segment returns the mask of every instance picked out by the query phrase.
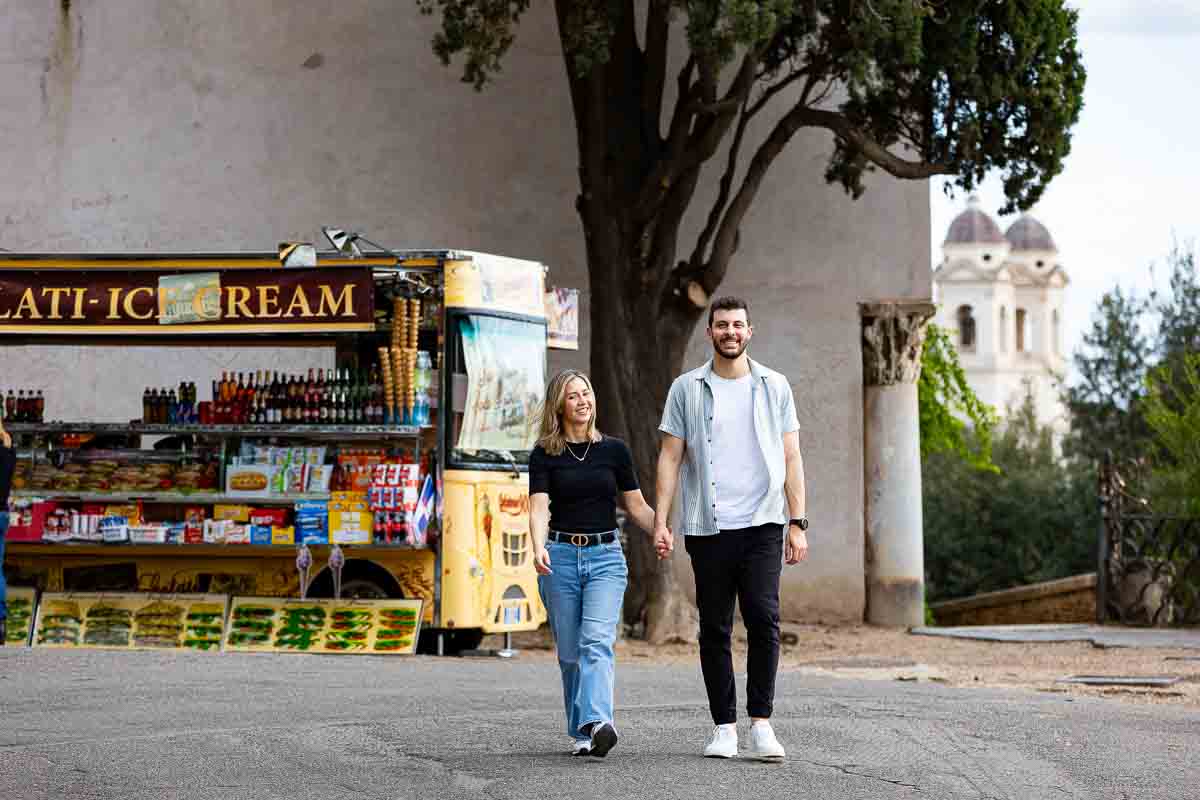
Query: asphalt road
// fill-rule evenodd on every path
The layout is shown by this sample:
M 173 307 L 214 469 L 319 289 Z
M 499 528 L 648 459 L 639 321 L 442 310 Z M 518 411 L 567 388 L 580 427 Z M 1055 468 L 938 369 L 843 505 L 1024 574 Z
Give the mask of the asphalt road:
M 1180 709 L 1033 693 L 954 689 L 932 684 L 837 680 L 781 673 L 774 727 L 790 755 L 784 765 L 702 759 L 698 754 L 710 731 L 698 668 L 618 665 L 618 746 L 605 761 L 567 757 L 556 668 L 546 661 L 314 656 L 69 652 L 0 648 L 0 799 L 171 799 L 478 798 L 812 798 L 816 800 L 916 798 L 1169 798 L 1200 797 L 1200 716 Z

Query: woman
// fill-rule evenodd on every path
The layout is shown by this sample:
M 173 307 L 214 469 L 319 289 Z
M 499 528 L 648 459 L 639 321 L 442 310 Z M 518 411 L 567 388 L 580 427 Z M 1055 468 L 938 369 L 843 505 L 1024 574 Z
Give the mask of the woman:
M 0 646 L 4 645 L 7 638 L 6 623 L 7 612 L 6 597 L 6 586 L 3 569 L 4 553 L 4 542 L 9 525 L 8 506 L 8 499 L 15 468 L 16 454 L 10 434 L 4 429 L 2 420 L 0 420 Z
M 530 455 L 530 524 L 540 591 L 555 639 L 562 678 L 568 735 L 574 740 L 573 754 L 604 757 L 618 741 L 613 719 L 614 641 L 628 573 L 618 533 L 615 512 L 618 493 L 634 522 L 644 530 L 653 530 L 653 513 L 640 492 L 629 449 L 622 440 L 604 436 L 596 429 L 595 399 L 589 379 L 582 373 L 568 369 L 551 380 L 542 411 L 538 443 Z

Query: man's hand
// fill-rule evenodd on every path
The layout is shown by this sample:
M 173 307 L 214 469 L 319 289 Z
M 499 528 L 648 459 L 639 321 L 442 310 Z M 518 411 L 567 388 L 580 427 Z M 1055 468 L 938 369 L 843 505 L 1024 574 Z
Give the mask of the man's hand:
M 550 558 L 547 548 L 544 546 L 540 547 L 535 555 L 534 563 L 535 571 L 541 575 L 547 575 L 552 574 Z
M 666 525 L 659 525 L 655 527 L 654 536 L 654 546 L 659 559 L 664 559 L 670 556 L 673 551 L 673 534 Z
M 12 442 L 11 435 L 7 431 L 0 428 L 0 444 L 5 448 L 12 448 Z
M 794 565 L 804 560 L 808 553 L 808 546 L 806 533 L 800 529 L 798 525 L 788 525 L 785 541 L 785 562 L 789 565 Z

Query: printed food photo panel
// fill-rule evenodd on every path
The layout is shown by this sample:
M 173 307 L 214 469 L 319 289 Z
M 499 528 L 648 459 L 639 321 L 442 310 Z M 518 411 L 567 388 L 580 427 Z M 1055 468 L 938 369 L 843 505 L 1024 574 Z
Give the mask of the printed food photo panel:
M 19 646 L 29 644 L 33 626 L 36 597 L 36 590 L 28 587 L 8 587 L 7 592 L 7 614 L 5 644 L 11 646 L 15 645 Z
M 204 651 L 220 651 L 228 596 L 215 594 L 77 593 L 44 593 L 39 604 L 34 639 L 34 646 L 62 648 L 146 649 L 186 649 Z
M 267 597 L 234 597 L 224 648 L 231 651 L 384 654 L 415 654 L 423 603 L 420 599 L 376 600 L 352 600 L 275 598 Z

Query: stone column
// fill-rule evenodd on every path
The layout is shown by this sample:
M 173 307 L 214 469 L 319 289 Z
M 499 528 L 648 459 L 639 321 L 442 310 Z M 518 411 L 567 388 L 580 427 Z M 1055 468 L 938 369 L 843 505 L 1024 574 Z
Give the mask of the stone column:
M 918 626 L 924 624 L 923 525 L 917 384 L 926 323 L 936 310 L 932 303 L 921 301 L 889 301 L 860 304 L 864 384 L 864 417 L 866 621 L 871 624 L 890 626 Z

